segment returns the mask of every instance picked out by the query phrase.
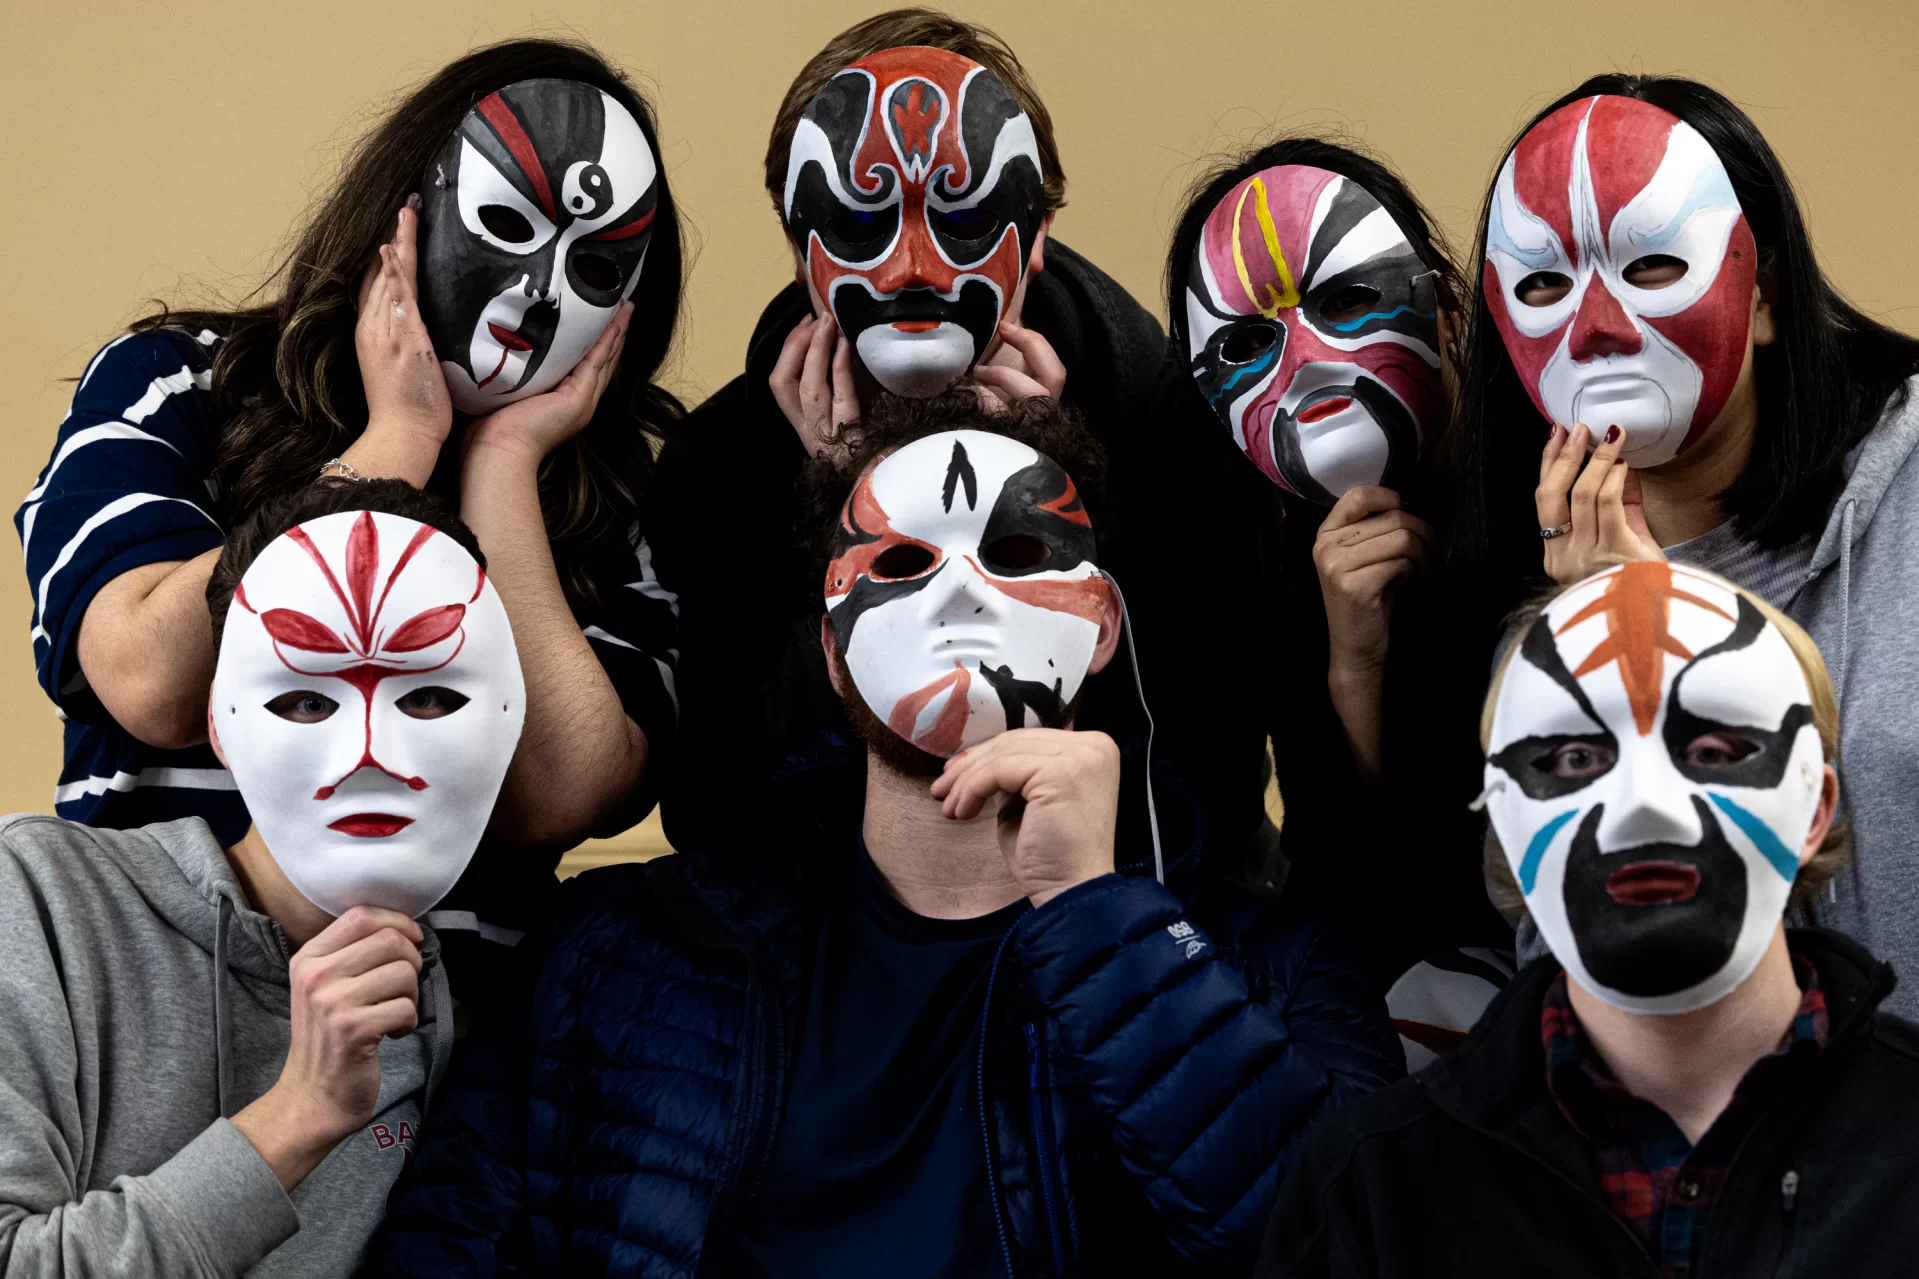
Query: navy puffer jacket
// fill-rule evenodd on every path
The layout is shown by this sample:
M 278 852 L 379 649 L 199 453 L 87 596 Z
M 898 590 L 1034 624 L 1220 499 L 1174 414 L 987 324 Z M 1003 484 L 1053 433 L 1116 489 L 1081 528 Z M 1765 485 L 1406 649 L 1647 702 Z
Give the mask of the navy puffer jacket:
M 590 872 L 568 883 L 529 1001 L 463 1049 L 429 1119 L 419 1158 L 367 1260 L 369 1272 L 396 1275 L 609 1275 L 680 1279 L 733 1273 L 729 1242 L 752 1205 L 780 1125 L 789 1047 L 820 897 L 804 861 L 760 854 L 683 856 Z M 996 1223 L 1008 1277 L 1248 1272 L 1290 1153 L 1315 1116 L 1402 1074 L 1399 1049 L 1382 1007 L 1329 936 L 1275 904 L 1225 888 L 1188 907 L 1152 879 L 1113 874 L 1085 883 L 1018 919 L 995 958 L 980 1059 L 981 1133 L 994 1183 Z

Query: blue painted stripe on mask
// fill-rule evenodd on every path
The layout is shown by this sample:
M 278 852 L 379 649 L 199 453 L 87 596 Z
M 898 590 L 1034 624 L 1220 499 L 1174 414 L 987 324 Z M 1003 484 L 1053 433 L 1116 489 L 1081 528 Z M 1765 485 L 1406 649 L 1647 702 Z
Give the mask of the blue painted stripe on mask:
M 1773 867 L 1789 884 L 1795 879 L 1800 862 L 1763 820 L 1721 795 L 1708 792 L 1708 798 L 1735 822 Z
M 1551 843 L 1560 830 L 1578 814 L 1576 809 L 1562 814 L 1549 821 L 1532 837 L 1519 868 L 1518 877 L 1522 894 L 1530 896 L 1533 891 L 1539 864 Z
M 1401 314 L 1409 313 L 1422 318 L 1436 318 L 1436 312 L 1421 312 L 1408 305 L 1403 305 L 1388 313 L 1371 312 L 1349 322 L 1330 324 L 1333 329 L 1342 333 L 1351 332 L 1375 320 L 1390 320 Z
M 1220 400 L 1226 397 L 1242 379 L 1250 375 L 1262 373 L 1271 366 L 1277 353 L 1276 349 L 1271 349 L 1256 363 L 1240 370 L 1233 375 L 1209 401 L 1212 405 L 1217 406 Z

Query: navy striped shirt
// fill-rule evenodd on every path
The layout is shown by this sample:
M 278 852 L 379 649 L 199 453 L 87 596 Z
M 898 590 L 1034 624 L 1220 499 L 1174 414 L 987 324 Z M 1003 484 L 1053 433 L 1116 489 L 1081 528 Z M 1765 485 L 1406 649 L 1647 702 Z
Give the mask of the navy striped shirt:
M 205 818 L 223 844 L 243 836 L 249 819 L 232 779 L 206 745 L 171 751 L 144 744 L 116 723 L 89 690 L 75 649 L 81 622 L 96 593 L 116 576 L 150 563 L 187 560 L 222 545 L 223 533 L 214 517 L 213 464 L 218 431 L 205 410 L 211 359 L 218 337 L 166 329 L 118 338 L 93 357 L 81 380 L 47 466 L 16 515 L 33 602 L 32 635 L 37 676 L 65 724 L 64 764 L 54 795 L 58 816 L 91 825 L 125 828 L 190 816 Z M 584 631 L 630 716 L 647 734 L 653 760 L 660 760 L 676 731 L 677 601 L 654 574 L 650 548 L 636 527 L 630 535 L 635 559 L 624 581 L 602 584 L 603 617 Z M 476 858 L 475 871 L 493 859 Z

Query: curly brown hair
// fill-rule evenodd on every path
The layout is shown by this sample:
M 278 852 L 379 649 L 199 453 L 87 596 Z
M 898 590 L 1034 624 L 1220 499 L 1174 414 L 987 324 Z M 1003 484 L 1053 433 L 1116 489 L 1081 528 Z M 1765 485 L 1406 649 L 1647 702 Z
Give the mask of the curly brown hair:
M 834 553 L 841 509 L 861 476 L 885 456 L 918 439 L 948 431 L 977 430 L 1011 438 L 1050 458 L 1072 478 L 1095 529 L 1110 533 L 1103 520 L 1105 452 L 1078 412 L 1047 397 L 1030 397 L 1001 412 L 981 408 L 978 389 L 969 383 L 923 399 L 881 394 L 863 419 L 841 425 L 832 443 L 812 459 L 801 477 L 801 527 L 817 568 L 823 574 Z
M 135 333 L 165 327 L 212 331 L 225 339 L 215 353 L 207 411 L 218 432 L 214 470 L 217 516 L 225 527 L 237 526 L 268 500 L 310 480 L 325 460 L 343 453 L 365 428 L 368 414 L 354 346 L 359 281 L 391 233 L 399 210 L 420 183 L 434 154 L 479 99 L 521 79 L 556 78 L 591 83 L 630 110 L 657 155 L 660 149 L 651 106 L 606 59 L 582 43 L 518 39 L 482 48 L 456 60 L 406 95 L 352 150 L 331 190 L 317 204 L 287 255 L 252 300 L 236 309 L 161 310 L 132 324 Z M 662 173 L 654 224 L 626 343 L 613 379 L 588 426 L 545 458 L 539 473 L 540 504 L 569 605 L 585 620 L 597 612 L 596 578 L 631 566 L 630 533 L 643 511 L 656 445 L 684 414 L 678 400 L 653 381 L 671 346 L 683 289 L 681 233 L 674 202 Z

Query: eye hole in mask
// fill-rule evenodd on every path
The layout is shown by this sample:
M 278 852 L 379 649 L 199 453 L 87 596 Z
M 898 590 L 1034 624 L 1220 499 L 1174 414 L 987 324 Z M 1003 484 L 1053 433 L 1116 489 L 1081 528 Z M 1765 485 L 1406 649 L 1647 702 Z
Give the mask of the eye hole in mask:
M 1688 744 L 1683 753 L 1682 762 L 1692 768 L 1705 769 L 1729 767 L 1746 759 L 1760 750 L 1760 745 L 1738 734 L 1719 732 L 1698 737 Z
M 577 253 L 572 260 L 572 268 L 578 279 L 593 289 L 612 290 L 618 288 L 621 281 L 619 269 L 611 259 L 595 253 Z
M 872 244 L 890 237 L 892 229 L 891 219 L 876 211 L 847 208 L 843 206 L 835 209 L 828 222 L 831 236 L 850 244 Z
M 266 709 L 286 720 L 303 724 L 319 723 L 329 718 L 340 707 L 336 701 L 312 690 L 295 690 L 279 695 L 264 705 Z
M 958 240 L 971 240 L 985 237 L 993 230 L 996 219 L 983 209 L 977 206 L 969 208 L 931 211 L 929 220 L 936 231 Z
M 1549 271 L 1530 274 L 1520 281 L 1514 290 L 1518 301 L 1530 307 L 1547 307 L 1555 304 L 1567 296 L 1573 286 L 1572 279 L 1562 273 Z
M 1682 259 L 1670 255 L 1654 254 L 1635 260 L 1626 267 L 1622 275 L 1625 282 L 1637 288 L 1651 290 L 1666 288 L 1682 280 L 1689 270 L 1688 264 Z
M 1586 738 L 1573 738 L 1559 743 L 1531 762 L 1533 767 L 1540 772 L 1556 778 L 1573 780 L 1597 778 L 1608 772 L 1616 764 L 1617 753 L 1613 747 Z
M 983 547 L 981 553 L 984 565 L 997 573 L 1008 574 L 1032 570 L 1045 564 L 1052 556 L 1051 548 L 1037 538 L 1026 534 L 1008 534 Z
M 396 707 L 411 718 L 423 720 L 437 719 L 453 714 L 469 702 L 467 697 L 450 689 L 438 686 L 429 686 L 412 690 L 395 701 Z
M 503 242 L 516 244 L 529 242 L 535 238 L 534 228 L 523 214 L 505 205 L 485 205 L 479 211 L 479 219 L 489 233 Z
M 1382 295 L 1378 290 L 1365 285 L 1348 285 L 1338 290 L 1319 304 L 1318 310 L 1322 318 L 1334 324 L 1344 323 L 1364 316 L 1374 309 Z
M 1273 348 L 1277 341 L 1277 333 L 1272 326 L 1263 324 L 1243 325 L 1225 338 L 1220 349 L 1220 357 L 1233 364 L 1244 364 L 1260 357 Z
M 935 563 L 935 556 L 924 547 L 907 544 L 893 546 L 874 558 L 869 574 L 875 578 L 897 580 L 916 576 L 924 572 Z

